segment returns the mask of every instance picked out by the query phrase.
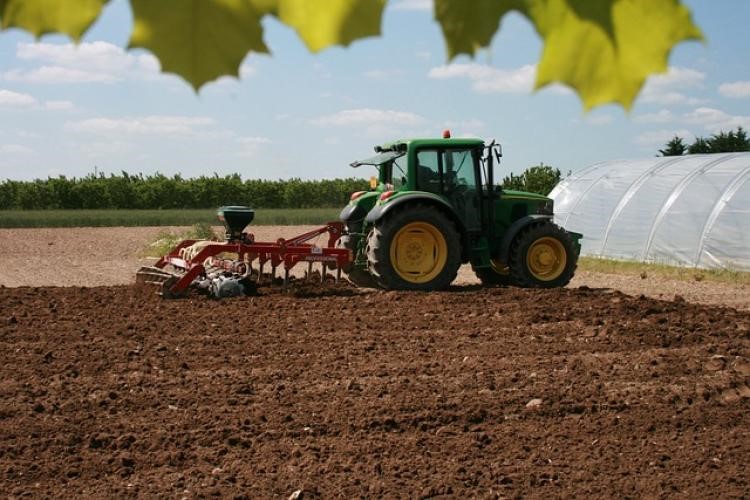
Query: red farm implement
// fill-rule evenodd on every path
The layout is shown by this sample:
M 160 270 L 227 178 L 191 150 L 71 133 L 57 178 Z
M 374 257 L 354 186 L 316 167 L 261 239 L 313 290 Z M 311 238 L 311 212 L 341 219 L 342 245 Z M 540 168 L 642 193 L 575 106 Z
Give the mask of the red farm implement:
M 245 207 L 224 207 L 218 210 L 218 216 L 226 228 L 225 241 L 195 240 L 188 239 L 181 242 L 152 266 L 140 268 L 136 274 L 138 283 L 160 285 L 162 297 L 171 298 L 184 296 L 191 287 L 201 290 L 216 298 L 248 294 L 267 279 L 272 283 L 282 279 L 285 285 L 289 283 L 291 270 L 298 264 L 307 263 L 307 278 L 313 277 L 313 263 L 320 263 L 322 267 L 320 275 L 322 281 L 327 275 L 327 269 L 336 269 L 335 280 L 340 280 L 341 270 L 349 265 L 353 259 L 350 249 L 336 247 L 343 230 L 343 222 L 330 222 L 321 227 L 290 239 L 281 238 L 274 242 L 255 241 L 254 234 L 242 232 L 254 217 L 254 211 Z M 326 246 L 319 246 L 310 242 L 317 239 L 327 234 Z M 277 279 L 277 270 L 282 267 L 282 275 Z M 263 273 L 268 265 L 270 273 Z

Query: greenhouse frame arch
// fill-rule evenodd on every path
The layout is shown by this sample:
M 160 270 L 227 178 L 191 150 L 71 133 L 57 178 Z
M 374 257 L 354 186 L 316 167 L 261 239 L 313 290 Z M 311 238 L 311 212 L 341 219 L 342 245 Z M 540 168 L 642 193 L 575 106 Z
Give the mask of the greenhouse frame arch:
M 702 268 L 722 268 L 750 272 L 750 153 L 722 153 L 668 157 L 659 157 L 637 160 L 617 160 L 598 163 L 573 174 L 559 183 L 549 195 L 555 202 L 555 221 L 566 229 L 582 233 L 582 255 Z

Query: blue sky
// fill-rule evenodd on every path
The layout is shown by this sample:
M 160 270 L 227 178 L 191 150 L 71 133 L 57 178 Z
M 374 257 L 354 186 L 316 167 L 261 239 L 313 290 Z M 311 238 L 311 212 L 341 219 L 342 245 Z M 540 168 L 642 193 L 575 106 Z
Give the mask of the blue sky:
M 239 173 L 245 178 L 299 178 L 369 177 L 372 173 L 349 168 L 350 161 L 370 155 L 373 145 L 402 137 L 437 136 L 447 127 L 455 135 L 498 139 L 503 144 L 505 157 L 500 175 L 544 162 L 567 173 L 601 160 L 651 156 L 676 133 L 688 140 L 741 126 L 750 128 L 750 69 L 747 41 L 750 2 L 743 0 L 686 0 L 708 41 L 683 43 L 673 51 L 668 74 L 651 78 L 629 114 L 617 106 L 604 106 L 585 114 L 577 97 L 562 86 L 530 91 L 542 44 L 526 20 L 514 14 L 506 17 L 490 48 L 473 60 L 461 57 L 447 65 L 444 43 L 429 0 L 390 0 L 383 19 L 383 37 L 360 40 L 348 48 L 330 48 L 315 56 L 309 53 L 293 31 L 271 19 L 264 23 L 266 42 L 273 56 L 250 54 L 242 64 L 240 80 L 225 78 L 204 87 L 198 95 L 177 76 L 159 74 L 157 61 L 147 51 L 124 51 L 133 21 L 128 2 L 113 0 L 77 48 L 64 36 L 44 36 L 38 44 L 28 34 L 15 30 L 0 33 L 0 179 L 28 179 L 59 175 L 82 176 L 94 171 L 179 174 L 186 176 Z

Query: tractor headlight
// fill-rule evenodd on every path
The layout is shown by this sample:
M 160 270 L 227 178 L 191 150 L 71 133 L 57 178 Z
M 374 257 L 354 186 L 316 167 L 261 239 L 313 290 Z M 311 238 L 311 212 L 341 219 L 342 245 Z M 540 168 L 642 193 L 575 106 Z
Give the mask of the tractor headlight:
M 554 215 L 554 204 L 553 200 L 549 199 L 538 205 L 537 209 L 537 213 L 541 215 Z

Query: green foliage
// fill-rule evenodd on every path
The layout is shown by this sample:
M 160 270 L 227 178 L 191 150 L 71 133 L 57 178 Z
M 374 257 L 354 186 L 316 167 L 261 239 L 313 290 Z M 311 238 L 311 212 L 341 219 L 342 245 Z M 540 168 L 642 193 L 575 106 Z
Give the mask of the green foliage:
M 21 28 L 38 37 L 48 33 L 63 33 L 78 41 L 85 32 L 100 15 L 103 7 L 109 0 L 0 0 L 0 25 L 1 29 L 16 28 Z
M 726 132 L 722 131 L 707 138 L 697 136 L 693 143 L 686 147 L 682 139 L 676 136 L 668 142 L 664 149 L 659 151 L 662 156 L 679 156 L 685 153 L 692 154 L 722 153 L 729 152 L 741 152 L 750 151 L 750 139 L 747 133 L 742 127 L 738 127 L 735 131 Z
M 529 168 L 520 175 L 517 176 L 512 173 L 504 178 L 502 185 L 504 189 L 516 190 L 548 195 L 561 179 L 561 171 L 541 162 L 540 164 Z
M 675 45 L 685 40 L 702 39 L 702 34 L 692 21 L 690 11 L 678 0 L 438 0 L 434 0 L 435 17 L 441 26 L 450 59 L 460 54 L 475 55 L 476 51 L 489 46 L 504 16 L 511 11 L 518 12 L 529 20 L 545 43 L 537 72 L 536 89 L 558 81 L 569 85 L 579 94 L 586 109 L 612 101 L 629 109 L 648 75 L 666 71 L 668 55 Z M 333 45 L 347 45 L 358 39 L 379 34 L 385 0 L 130 0 L 135 20 L 129 47 L 142 47 L 152 51 L 160 61 L 164 71 L 177 73 L 196 88 L 223 75 L 237 75 L 241 61 L 249 51 L 267 52 L 261 20 L 269 14 L 295 30 L 311 51 L 316 52 Z M 67 34 L 77 40 L 100 14 L 106 0 L 0 0 L 0 19 L 3 28 L 20 27 L 38 36 L 53 31 Z
M 693 143 L 688 146 L 687 153 L 690 154 L 699 154 L 712 153 L 710 144 L 708 140 L 702 137 L 697 137 Z
M 169 177 L 159 174 L 147 176 L 129 174 L 123 171 L 121 175 L 89 175 L 83 178 L 68 179 L 64 176 L 44 180 L 24 181 L 7 180 L 0 182 L 0 209 L 169 209 L 214 208 L 223 205 L 246 205 L 255 208 L 299 208 L 342 207 L 347 203 L 351 192 L 369 189 L 368 181 L 354 178 L 311 181 L 296 179 L 274 181 L 255 179 L 243 180 L 238 174 L 185 179 L 178 175 Z
M 189 226 L 197 223 L 206 227 L 219 224 L 215 209 L 132 210 L 115 209 L 108 210 L 0 210 L 0 228 L 47 227 L 80 227 Z M 316 225 L 338 219 L 340 207 L 332 208 L 284 209 L 263 209 L 257 212 L 252 226 L 271 225 Z
M 750 141 L 745 130 L 741 127 L 738 127 L 736 131 L 727 132 L 721 131 L 707 140 L 710 148 L 710 152 L 718 153 L 725 152 L 739 152 L 750 151 Z
M 225 75 L 239 76 L 239 65 L 249 51 L 267 53 L 268 49 L 262 39 L 261 14 L 251 3 L 245 0 L 131 0 L 134 14 L 134 27 L 129 46 L 149 49 L 160 60 L 163 71 L 181 75 L 197 89 L 207 82 Z
M 686 153 L 687 148 L 683 141 L 683 139 L 677 136 L 676 136 L 666 144 L 665 149 L 660 149 L 659 152 L 661 156 L 680 156 Z

